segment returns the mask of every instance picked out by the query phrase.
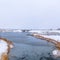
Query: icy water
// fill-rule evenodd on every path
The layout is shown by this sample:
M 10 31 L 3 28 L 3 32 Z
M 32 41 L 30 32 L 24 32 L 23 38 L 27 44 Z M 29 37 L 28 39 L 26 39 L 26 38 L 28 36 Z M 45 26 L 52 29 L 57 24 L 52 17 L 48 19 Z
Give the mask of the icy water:
M 14 47 L 11 51 L 9 56 L 9 60 L 60 60 L 60 58 L 56 58 L 52 55 L 52 51 L 55 49 L 54 45 L 45 41 L 38 39 L 35 38 L 31 36 L 28 35 L 31 33 L 19 32 L 20 33 L 14 32 L 2 32 L 4 33 L 0 32 L 0 37 L 3 37 L 8 39 L 12 41 L 13 41 L 14 45 Z

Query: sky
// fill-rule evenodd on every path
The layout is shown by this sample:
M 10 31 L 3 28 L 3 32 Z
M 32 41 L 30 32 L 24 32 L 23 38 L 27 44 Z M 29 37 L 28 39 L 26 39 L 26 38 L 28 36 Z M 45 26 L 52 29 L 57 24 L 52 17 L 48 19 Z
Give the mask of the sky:
M 51 29 L 55 28 L 53 29 L 57 28 L 60 28 L 60 0 L 0 0 L 0 28 L 11 29 L 48 29 L 53 28 Z

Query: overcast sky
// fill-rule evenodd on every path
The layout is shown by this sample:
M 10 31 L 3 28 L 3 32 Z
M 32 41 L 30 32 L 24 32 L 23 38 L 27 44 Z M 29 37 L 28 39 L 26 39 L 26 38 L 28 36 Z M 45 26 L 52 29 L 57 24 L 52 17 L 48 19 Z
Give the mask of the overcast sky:
M 41 29 L 56 28 L 60 28 L 60 0 L 0 0 L 0 28 L 7 28 L 16 29 L 14 28 L 19 29 Z

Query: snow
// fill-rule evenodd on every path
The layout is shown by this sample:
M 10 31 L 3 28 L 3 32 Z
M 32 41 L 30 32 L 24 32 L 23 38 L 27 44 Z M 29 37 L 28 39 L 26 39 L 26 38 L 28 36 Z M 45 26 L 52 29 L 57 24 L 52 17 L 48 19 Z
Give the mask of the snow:
M 32 30 L 28 32 L 34 32 L 42 34 L 51 33 L 60 33 L 60 30 Z
M 35 33 L 42 34 L 42 36 L 49 38 L 51 38 L 55 40 L 60 42 L 60 30 L 33 30 L 29 32 Z M 48 33 L 47 34 L 47 32 L 48 32 Z M 50 34 L 50 35 L 49 36 L 49 34 Z M 53 34 L 53 35 L 52 36 L 52 34 Z M 59 35 L 58 36 L 58 34 L 59 34 Z
M 0 59 L 2 54 L 2 53 L 7 52 L 7 47 L 8 49 L 7 44 L 5 41 L 1 40 L 0 41 Z
M 53 53 L 53 55 L 57 55 L 58 50 L 55 50 L 51 53 Z
M 53 39 L 60 42 L 60 36 L 58 35 L 42 35 L 42 36 Z
M 53 50 L 52 52 L 55 57 L 59 57 L 60 55 L 60 50 Z

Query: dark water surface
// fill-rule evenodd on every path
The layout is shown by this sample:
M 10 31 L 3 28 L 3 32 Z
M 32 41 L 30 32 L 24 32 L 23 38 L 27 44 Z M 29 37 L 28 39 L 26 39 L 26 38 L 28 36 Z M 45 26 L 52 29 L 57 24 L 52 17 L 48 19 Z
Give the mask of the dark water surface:
M 52 52 L 55 48 L 53 44 L 47 42 L 39 39 L 37 39 L 31 36 L 29 36 L 27 35 L 31 33 L 19 32 L 21 33 L 13 32 L 2 32 L 4 33 L 0 32 L 0 37 L 3 37 L 8 39 L 14 42 L 14 48 L 11 50 L 10 57 L 9 56 L 10 60 L 60 60 L 60 58 L 57 58 L 53 57 Z

